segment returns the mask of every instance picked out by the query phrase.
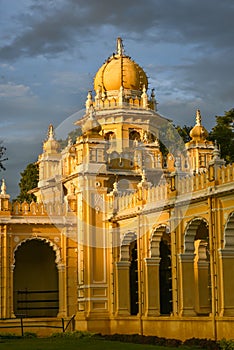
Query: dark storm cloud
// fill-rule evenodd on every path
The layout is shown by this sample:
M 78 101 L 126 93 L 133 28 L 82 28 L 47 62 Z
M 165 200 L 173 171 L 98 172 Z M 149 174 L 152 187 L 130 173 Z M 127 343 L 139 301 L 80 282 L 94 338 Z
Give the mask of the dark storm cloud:
M 0 59 L 15 59 L 21 56 L 53 55 L 70 50 L 74 47 L 80 47 L 85 38 L 93 43 L 105 40 L 100 34 L 99 30 L 105 26 L 111 26 L 123 33 L 127 32 L 131 36 L 153 42 L 177 42 L 199 45 L 205 50 L 209 51 L 215 48 L 224 48 L 231 45 L 233 39 L 234 25 L 233 17 L 234 5 L 233 0 L 196 0 L 169 0 L 165 1 L 159 0 L 151 0 L 140 2 L 133 0 L 119 0 L 118 2 L 90 0 L 66 0 L 54 2 L 33 1 L 31 6 L 16 20 L 21 24 L 21 28 L 12 39 L 0 47 Z

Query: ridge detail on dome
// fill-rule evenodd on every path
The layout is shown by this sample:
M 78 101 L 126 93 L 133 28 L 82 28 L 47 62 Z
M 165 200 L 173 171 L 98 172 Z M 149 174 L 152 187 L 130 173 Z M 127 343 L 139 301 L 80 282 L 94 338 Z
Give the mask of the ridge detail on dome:
M 128 105 L 138 108 L 143 108 L 156 110 L 156 105 L 157 105 L 153 89 L 150 98 L 147 96 L 148 83 L 148 79 L 146 74 L 143 69 L 133 60 L 129 56 L 125 55 L 123 43 L 121 38 L 117 38 L 116 48 L 116 52 L 111 55 L 99 69 L 94 79 L 95 100 L 92 99 L 91 92 L 89 92 L 86 103 L 86 109 L 88 110 L 92 104 L 96 109 L 111 108 Z

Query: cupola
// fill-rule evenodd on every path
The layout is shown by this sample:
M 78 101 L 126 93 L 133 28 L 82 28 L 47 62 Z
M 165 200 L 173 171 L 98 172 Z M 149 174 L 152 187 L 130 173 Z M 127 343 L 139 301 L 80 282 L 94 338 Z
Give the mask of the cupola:
M 116 52 L 111 55 L 100 68 L 96 74 L 94 80 L 95 99 L 93 100 L 91 92 L 88 93 L 86 104 L 86 108 L 87 112 L 91 105 L 95 106 L 96 110 L 105 108 L 122 107 L 130 105 L 134 107 L 155 110 L 157 104 L 153 89 L 150 98 L 147 96 L 148 82 L 148 78 L 142 67 L 141 67 L 129 56 L 125 55 L 122 39 L 118 37 L 117 42 Z

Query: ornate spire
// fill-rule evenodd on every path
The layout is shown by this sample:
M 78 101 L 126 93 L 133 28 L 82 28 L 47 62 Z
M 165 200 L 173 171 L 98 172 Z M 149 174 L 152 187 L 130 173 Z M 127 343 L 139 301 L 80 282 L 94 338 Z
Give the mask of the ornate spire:
M 54 140 L 54 128 L 52 124 L 50 124 L 48 130 L 48 140 Z
M 214 160 L 220 159 L 220 151 L 217 144 L 217 140 L 215 140 L 213 154 L 213 159 L 216 159 Z
M 1 191 L 1 195 L 5 195 L 6 193 L 6 186 L 5 181 L 6 180 L 2 179 Z
M 201 126 L 201 116 L 200 111 L 201 110 L 197 109 L 196 114 L 196 124 L 197 126 Z
M 47 140 L 44 142 L 43 147 L 44 151 L 48 153 L 57 153 L 58 149 L 59 149 L 59 145 L 55 138 L 54 128 L 52 124 L 49 125 L 47 136 L 48 134 Z
M 124 48 L 123 45 L 122 38 L 118 37 L 117 40 L 117 50 L 116 48 L 117 53 L 119 56 L 123 56 L 124 52 Z
M 147 91 L 144 83 L 143 88 L 142 92 L 143 90 L 143 92 L 141 96 L 143 108 L 147 108 L 148 106 L 148 97 L 146 91 Z

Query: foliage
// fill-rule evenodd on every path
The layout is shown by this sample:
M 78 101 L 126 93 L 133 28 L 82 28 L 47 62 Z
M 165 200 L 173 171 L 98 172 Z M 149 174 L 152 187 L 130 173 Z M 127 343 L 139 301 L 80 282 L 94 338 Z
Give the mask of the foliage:
M 0 333 L 0 339 L 16 339 L 21 338 L 21 336 L 17 335 L 14 333 Z
M 182 127 L 178 125 L 176 126 L 176 130 L 177 130 L 179 134 L 182 138 L 184 142 L 185 143 L 189 142 L 191 138 L 190 137 L 190 132 L 192 128 L 192 126 L 189 126 L 185 125 Z
M 1 141 L 0 141 L 0 171 L 3 170 L 5 170 L 6 169 L 3 164 L 3 162 L 7 160 L 8 158 L 5 157 L 6 147 L 3 146 L 3 142 Z
M 34 163 L 29 163 L 23 172 L 21 172 L 21 179 L 19 183 L 20 190 L 20 194 L 17 196 L 17 200 L 21 203 L 25 201 L 29 203 L 36 200 L 36 196 L 27 192 L 32 189 L 37 187 L 38 182 L 39 178 L 39 174 L 38 165 Z
M 221 350 L 234 350 L 234 340 L 229 340 L 223 339 L 219 341 L 219 346 Z
M 219 344 L 215 341 L 210 339 L 194 338 L 189 338 L 191 339 L 187 339 L 183 344 L 183 345 L 191 347 L 191 346 L 195 346 L 201 349 L 215 350 L 219 350 Z
M 37 334 L 33 332 L 24 332 L 24 338 L 37 338 Z
M 216 124 L 212 129 L 209 135 L 209 139 L 213 141 L 217 141 L 217 143 L 220 147 L 221 153 L 221 158 L 222 158 L 228 163 L 232 163 L 234 160 L 234 108 L 227 112 L 226 111 L 224 116 L 216 116 Z
M 148 336 L 136 334 L 130 334 L 132 335 L 126 334 L 122 334 L 104 335 L 98 334 L 100 335 L 96 335 L 96 337 L 104 338 L 106 340 L 117 341 L 127 343 L 155 345 L 169 347 L 175 347 L 173 348 L 179 347 L 182 343 L 182 341 L 177 339 L 173 339 L 154 336 Z
M 71 143 L 74 144 L 76 140 L 77 137 L 81 136 L 82 132 L 80 128 L 77 128 L 68 133 L 68 135 L 66 139 L 64 140 L 62 139 L 58 140 L 58 142 L 60 146 L 61 149 L 64 149 L 68 144 L 69 140 L 71 140 Z
M 83 338 L 90 338 L 94 335 L 93 334 L 89 332 L 79 331 L 73 331 L 71 332 L 57 332 L 52 334 L 51 337 L 54 338 L 74 338 L 78 339 Z
M 193 127 L 185 125 L 182 127 L 177 125 L 177 126 L 168 123 L 160 127 L 159 134 L 160 149 L 164 157 L 167 156 L 168 152 L 175 154 L 178 152 L 182 154 L 185 150 L 185 143 L 189 141 L 190 139 L 189 133 L 192 128 Z

